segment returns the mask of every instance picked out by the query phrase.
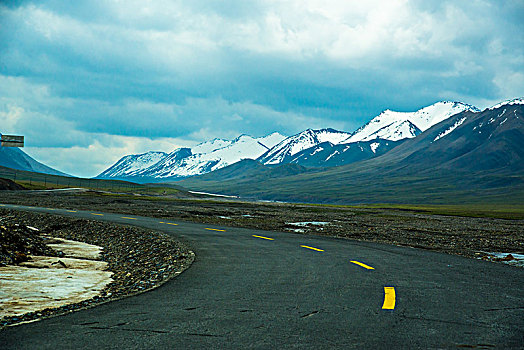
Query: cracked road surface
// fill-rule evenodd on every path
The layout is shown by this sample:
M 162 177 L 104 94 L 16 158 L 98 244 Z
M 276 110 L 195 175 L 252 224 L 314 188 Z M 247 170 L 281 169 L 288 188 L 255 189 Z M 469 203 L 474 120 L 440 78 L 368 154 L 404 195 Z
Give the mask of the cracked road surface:
M 324 237 L 177 222 L 166 223 L 154 218 L 132 217 L 115 214 L 26 207 L 5 205 L 5 207 L 64 215 L 138 226 L 165 232 L 190 244 L 197 256 L 193 265 L 179 276 L 153 291 L 66 315 L 4 329 L 0 333 L 0 348 L 38 349 L 89 348 L 156 348 L 160 349 L 207 348 L 308 348 L 315 349 L 332 348 L 355 349 L 370 348 L 521 348 L 524 343 L 524 269 L 410 248 Z

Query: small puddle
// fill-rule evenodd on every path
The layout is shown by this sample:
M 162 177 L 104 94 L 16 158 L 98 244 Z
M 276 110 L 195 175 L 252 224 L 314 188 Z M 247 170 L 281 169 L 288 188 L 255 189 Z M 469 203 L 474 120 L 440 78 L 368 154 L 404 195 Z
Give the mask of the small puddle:
M 323 226 L 330 224 L 330 222 L 312 221 L 309 221 L 305 222 L 296 222 L 286 223 L 284 224 L 289 225 L 297 227 L 299 228 L 292 229 L 292 231 L 300 233 L 304 233 L 305 232 L 305 228 L 313 226 L 318 226 L 314 228 L 316 229 L 323 230 L 324 228 Z

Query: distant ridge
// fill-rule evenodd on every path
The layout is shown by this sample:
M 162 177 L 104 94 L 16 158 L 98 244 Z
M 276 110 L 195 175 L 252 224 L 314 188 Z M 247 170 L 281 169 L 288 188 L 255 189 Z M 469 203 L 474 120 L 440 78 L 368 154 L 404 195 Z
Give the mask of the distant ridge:
M 20 170 L 49 174 L 53 175 L 70 176 L 70 175 L 52 168 L 41 163 L 32 158 L 19 148 L 9 147 L 0 147 L 0 166 Z

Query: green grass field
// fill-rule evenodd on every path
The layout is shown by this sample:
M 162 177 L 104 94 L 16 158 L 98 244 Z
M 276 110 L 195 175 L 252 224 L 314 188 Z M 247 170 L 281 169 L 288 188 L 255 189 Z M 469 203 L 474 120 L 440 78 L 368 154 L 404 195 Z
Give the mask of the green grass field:
M 317 181 L 309 182 L 307 187 L 297 188 L 296 184 L 277 182 L 270 179 L 266 181 L 243 183 L 224 181 L 214 181 L 198 183 L 197 189 L 213 192 L 231 194 L 238 194 L 268 199 L 280 199 L 294 203 L 306 203 L 302 205 L 325 207 L 378 208 L 410 211 L 441 215 L 476 217 L 487 217 L 507 219 L 524 219 L 524 189 L 519 185 L 480 189 L 476 192 L 464 189 L 450 181 L 440 182 L 422 177 L 404 178 L 399 177 L 367 186 L 355 186 L 359 182 L 354 179 L 349 183 L 333 183 L 326 185 Z M 85 179 L 51 175 L 21 171 L 0 167 L 0 177 L 10 179 L 30 190 L 59 189 L 80 187 L 105 192 L 99 195 L 107 195 L 136 198 L 136 194 L 140 194 L 140 200 L 174 200 L 169 197 L 180 193 L 178 186 L 155 184 L 139 184 L 118 180 Z M 195 200 L 183 197 L 178 200 Z M 200 202 L 207 201 L 203 197 Z M 215 202 L 211 197 L 208 201 Z

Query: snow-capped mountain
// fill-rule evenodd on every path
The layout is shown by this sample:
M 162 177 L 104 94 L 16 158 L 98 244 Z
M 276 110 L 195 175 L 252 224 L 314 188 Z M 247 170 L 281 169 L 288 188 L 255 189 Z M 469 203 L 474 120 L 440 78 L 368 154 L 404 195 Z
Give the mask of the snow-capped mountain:
M 342 143 L 350 143 L 360 141 L 369 141 L 378 138 L 390 140 L 394 141 L 409 138 L 414 138 L 422 132 L 458 113 L 465 111 L 479 112 L 479 109 L 470 105 L 458 102 L 442 101 L 421 109 L 415 112 L 396 112 L 388 109 L 357 130 L 346 140 Z
M 516 99 L 498 104 L 481 112 L 472 113 L 466 111 L 456 115 L 432 127 L 415 139 L 403 144 L 385 156 L 395 160 L 398 166 L 407 165 L 413 170 L 418 167 L 422 171 L 432 168 L 437 168 L 450 170 L 487 171 L 491 173 L 501 170 L 505 171 L 524 170 L 524 99 Z
M 243 159 L 255 159 L 273 146 L 275 142 L 283 139 L 283 135 L 273 134 L 259 139 L 246 135 L 242 135 L 232 141 L 220 142 L 220 147 L 215 149 L 208 143 L 200 144 L 191 150 L 191 154 L 184 157 L 172 157 L 173 153 L 178 154 L 178 149 L 156 164 L 142 171 L 139 175 L 157 178 L 166 178 L 185 177 L 202 174 L 227 166 Z M 216 145 L 216 140 L 211 142 Z M 201 152 L 205 150 L 209 152 Z
M 99 175 L 98 178 L 132 178 L 139 181 L 149 181 L 180 178 L 202 174 L 224 167 L 243 159 L 256 159 L 286 137 L 278 133 L 273 133 L 264 137 L 256 138 L 246 135 L 241 135 L 233 140 L 216 139 L 202 143 L 192 148 L 179 148 L 168 154 L 160 152 L 150 152 L 138 155 L 125 156 L 114 165 Z
M 168 154 L 164 152 L 159 152 L 151 151 L 145 153 L 134 155 L 129 155 L 122 158 L 116 163 L 112 166 L 101 173 L 98 177 L 103 178 L 121 178 L 133 176 L 136 176 L 138 172 L 150 166 L 155 164 L 168 155 Z
M 415 137 L 432 126 L 456 114 L 466 110 L 478 112 L 477 108 L 463 103 L 444 101 L 426 107 L 414 112 L 398 112 L 386 110 L 353 133 L 344 132 L 331 129 L 313 130 L 309 129 L 298 134 L 291 136 L 284 140 L 258 159 L 262 163 L 266 165 L 272 165 L 284 163 L 294 163 L 309 166 L 331 166 L 328 164 L 346 164 L 354 161 L 377 156 L 397 145 L 395 142 L 388 143 L 383 141 L 399 141 Z M 336 147 L 340 145 L 358 143 L 363 143 L 352 147 Z M 321 155 L 325 155 L 324 164 L 320 158 Z M 327 141 L 330 145 L 319 145 Z M 384 146 L 388 146 L 383 149 L 377 149 Z M 299 157 L 294 156 L 301 153 Z M 316 154 L 322 150 L 321 154 Z
M 300 133 L 289 137 L 283 140 L 264 154 L 258 159 L 261 163 L 268 165 L 284 163 L 288 163 L 292 156 L 304 150 L 322 143 L 327 142 L 335 145 L 340 143 L 352 135 L 349 133 L 332 129 L 324 129 L 316 130 L 308 129 Z

